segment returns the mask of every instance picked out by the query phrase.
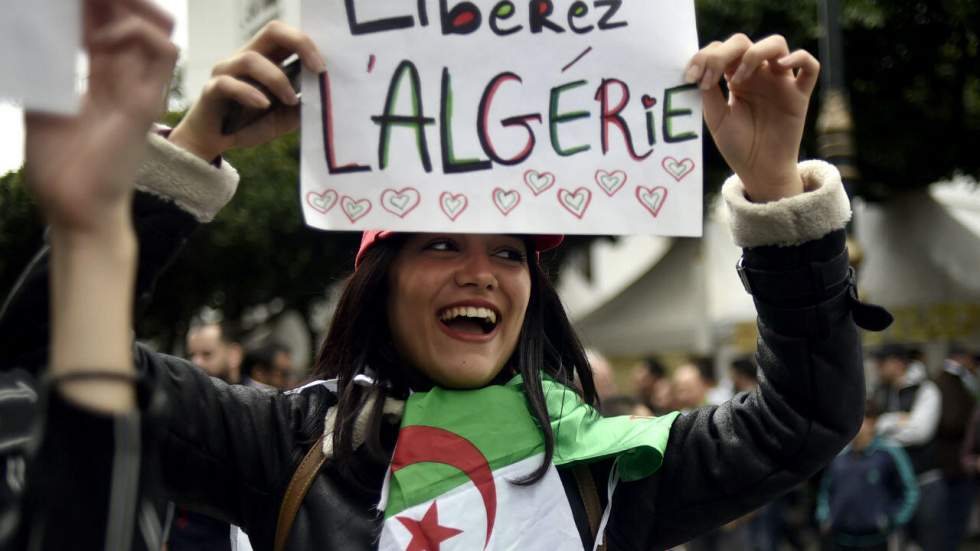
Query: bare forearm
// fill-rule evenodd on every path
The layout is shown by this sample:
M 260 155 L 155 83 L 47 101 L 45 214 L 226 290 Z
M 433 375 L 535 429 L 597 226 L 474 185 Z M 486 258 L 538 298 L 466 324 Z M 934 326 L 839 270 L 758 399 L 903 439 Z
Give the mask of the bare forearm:
M 137 246 L 128 212 L 121 211 L 111 216 L 99 232 L 81 233 L 52 227 L 51 285 L 52 305 L 51 359 L 50 372 L 54 379 L 76 372 L 133 373 L 131 336 L 133 289 L 135 273 Z M 108 413 L 118 413 L 131 410 L 135 404 L 134 386 L 121 379 L 95 378 L 61 382 L 57 387 L 66 398 L 84 407 Z

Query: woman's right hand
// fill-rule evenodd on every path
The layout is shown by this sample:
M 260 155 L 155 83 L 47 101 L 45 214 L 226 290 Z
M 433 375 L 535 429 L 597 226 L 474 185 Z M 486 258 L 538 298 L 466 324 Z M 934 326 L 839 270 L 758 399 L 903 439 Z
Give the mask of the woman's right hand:
M 280 62 L 294 53 L 298 54 L 304 66 L 315 74 L 325 71 L 326 66 L 311 38 L 300 30 L 275 20 L 264 26 L 248 44 L 233 56 L 217 64 L 200 97 L 170 135 L 170 141 L 209 162 L 229 149 L 259 145 L 298 128 L 300 118 L 298 99 L 288 79 L 279 67 Z M 229 135 L 222 135 L 221 127 L 229 102 L 236 102 L 246 107 L 264 109 L 270 106 L 270 101 L 258 88 L 246 82 L 245 78 L 261 83 L 276 96 L 282 105 L 255 122 Z

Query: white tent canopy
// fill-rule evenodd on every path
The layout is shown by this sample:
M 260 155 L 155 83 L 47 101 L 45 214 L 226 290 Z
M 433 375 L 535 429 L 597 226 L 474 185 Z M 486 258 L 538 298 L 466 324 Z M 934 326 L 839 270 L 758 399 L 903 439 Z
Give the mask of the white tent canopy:
M 969 302 L 980 304 L 980 193 L 975 186 L 964 181 L 933 186 L 929 192 L 910 193 L 881 206 L 856 202 L 856 235 L 865 251 L 865 260 L 860 269 L 859 285 L 866 298 L 889 307 L 928 306 Z
M 700 239 L 679 238 L 627 237 L 616 243 L 599 243 L 594 245 L 589 259 L 592 277 L 587 280 L 579 269 L 571 268 L 563 272 L 560 292 L 576 327 L 586 344 L 614 357 L 634 357 L 671 351 L 709 352 L 715 345 L 716 336 L 730 330 L 734 324 L 755 321 L 755 312 L 750 297 L 743 288 L 734 268 L 740 253 L 729 235 L 723 209 L 716 207 L 706 223 L 704 237 Z

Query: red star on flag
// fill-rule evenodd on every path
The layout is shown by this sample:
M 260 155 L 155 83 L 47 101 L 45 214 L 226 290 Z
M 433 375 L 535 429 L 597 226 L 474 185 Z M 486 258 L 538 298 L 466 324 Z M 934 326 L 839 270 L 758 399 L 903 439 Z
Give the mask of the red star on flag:
M 434 500 L 420 521 L 407 517 L 395 517 L 411 533 L 412 538 L 405 551 L 440 551 L 440 544 L 462 532 L 462 530 L 439 525 L 437 505 Z

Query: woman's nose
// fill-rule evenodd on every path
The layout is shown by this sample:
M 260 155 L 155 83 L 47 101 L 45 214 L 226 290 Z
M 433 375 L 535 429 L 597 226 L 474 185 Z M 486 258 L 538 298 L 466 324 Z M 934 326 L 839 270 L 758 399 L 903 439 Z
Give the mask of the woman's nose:
M 488 255 L 481 253 L 472 253 L 464 256 L 461 263 L 457 268 L 454 277 L 456 284 L 462 286 L 473 286 L 488 290 L 492 290 L 497 287 L 498 283 L 493 271 L 493 267 Z

